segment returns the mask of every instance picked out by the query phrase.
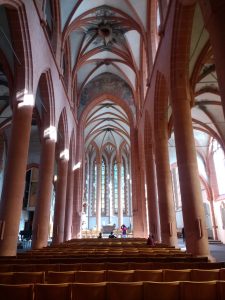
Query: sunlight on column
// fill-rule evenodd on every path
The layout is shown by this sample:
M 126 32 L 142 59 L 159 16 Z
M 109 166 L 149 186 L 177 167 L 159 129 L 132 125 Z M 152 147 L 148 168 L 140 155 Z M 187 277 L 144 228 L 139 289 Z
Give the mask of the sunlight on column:
M 60 154 L 60 158 L 64 160 L 67 160 L 68 162 L 69 158 L 69 150 L 68 149 L 64 149 Z
M 50 138 L 48 139 L 55 141 L 56 143 L 57 139 L 57 135 L 56 128 L 55 126 L 49 126 L 48 128 L 44 130 L 44 138 Z
M 25 106 L 29 106 L 33 107 L 35 103 L 35 100 L 33 94 L 27 94 L 29 93 L 25 90 L 22 92 L 18 92 L 16 95 L 17 101 L 19 102 L 18 104 L 18 108 L 24 107 Z
M 74 165 L 72 170 L 74 171 L 75 170 L 80 168 L 81 166 L 81 162 L 78 162 L 78 163 Z

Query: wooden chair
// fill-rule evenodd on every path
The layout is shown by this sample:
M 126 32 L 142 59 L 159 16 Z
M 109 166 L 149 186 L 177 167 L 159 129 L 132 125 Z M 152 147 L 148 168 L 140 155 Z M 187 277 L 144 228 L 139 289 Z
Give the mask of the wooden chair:
M 45 281 L 45 273 L 43 272 L 14 272 L 13 275 L 13 283 L 18 284 L 40 283 L 44 283 Z
M 219 280 L 220 278 L 220 276 L 219 269 L 206 270 L 198 269 L 192 269 L 191 272 L 191 281 L 204 281 Z
M 225 299 L 225 281 L 217 281 L 217 296 L 219 296 L 218 299 L 223 300 L 221 299 Z
M 133 282 L 134 280 L 134 270 L 121 271 L 117 270 L 108 270 L 107 273 L 107 281 L 114 282 Z
M 154 269 L 154 264 L 151 262 L 131 262 L 130 265 L 131 265 L 131 269 L 135 270 L 139 269 L 140 270 L 149 270 Z
M 35 272 L 41 272 L 56 271 L 54 272 L 60 271 L 60 265 L 58 264 L 35 264 L 34 269 Z
M 26 263 L 24 264 L 15 264 L 13 267 L 13 271 L 16 272 L 31 272 L 35 271 L 34 268 L 35 268 L 35 264 L 32 264 Z
M 34 300 L 71 300 L 71 288 L 69 284 L 36 284 L 34 287 Z
M 51 284 L 64 283 L 73 283 L 75 280 L 75 272 L 77 271 L 72 271 L 58 272 L 50 271 L 47 273 L 47 277 L 46 282 Z
M 107 285 L 107 300 L 122 300 L 126 299 L 133 300 L 143 300 L 143 283 L 141 282 L 109 282 Z
M 0 264 L 0 272 L 12 272 L 13 270 L 13 264 Z
M 75 275 L 75 281 L 78 283 L 93 283 L 104 282 L 106 279 L 106 274 L 105 270 L 100 270 L 102 271 L 77 271 Z
M 219 276 L 220 280 L 225 280 L 225 268 L 221 268 L 219 272 Z
M 144 287 L 144 300 L 154 299 L 155 300 L 180 300 L 180 289 L 179 282 L 175 281 L 173 282 L 145 282 L 143 283 Z
M 135 270 L 134 273 L 134 280 L 137 281 L 151 281 L 162 282 L 163 280 L 163 274 L 162 270 Z
M 191 279 L 191 269 L 177 270 L 169 269 L 167 269 L 163 271 L 164 276 L 164 280 L 165 282 L 178 281 L 190 281 Z
M 127 262 L 117 262 L 119 263 L 108 262 L 106 265 L 106 269 L 109 270 L 129 270 L 130 268 L 130 264 Z
M 13 282 L 13 272 L 2 272 L 4 273 L 0 273 L 0 284 L 12 284 Z
M 80 270 L 82 269 L 82 265 L 81 263 L 77 263 L 75 264 L 60 264 L 59 266 L 59 270 L 57 271 L 64 271 L 62 272 L 67 271 L 75 271 Z
M 72 300 L 106 300 L 106 282 L 102 282 L 100 283 L 75 283 L 71 285 L 72 291 Z
M 97 271 L 106 269 L 106 267 L 105 263 L 83 263 L 81 267 L 81 270 L 84 271 Z
M 191 282 L 182 282 L 181 285 L 181 294 L 182 300 L 219 300 L 218 295 L 219 293 L 217 289 L 217 283 L 216 281 L 200 282 L 193 282 L 189 281 Z
M 3 300 L 33 300 L 33 285 L 29 284 L 25 284 L 15 285 L 17 284 L 9 285 L 4 285 L 0 284 L 0 299 Z

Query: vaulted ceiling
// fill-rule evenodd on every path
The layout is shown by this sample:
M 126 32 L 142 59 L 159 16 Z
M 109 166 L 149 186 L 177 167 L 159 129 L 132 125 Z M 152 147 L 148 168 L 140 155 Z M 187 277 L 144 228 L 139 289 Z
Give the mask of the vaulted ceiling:
M 192 95 L 192 107 L 191 111 L 194 131 L 194 135 L 196 147 L 199 154 L 206 158 L 209 152 L 211 142 L 213 138 L 217 139 L 225 151 L 225 127 L 224 116 L 219 89 L 216 72 L 213 52 L 210 41 L 208 31 L 207 31 L 199 5 L 197 3 L 195 10 L 192 27 L 192 31 L 190 45 L 189 68 L 190 88 Z M 175 162 L 176 160 L 174 135 L 172 134 L 169 144 L 171 162 Z
M 135 1 L 137 0 L 100 0 L 94 1 L 90 0 L 76 1 L 66 0 L 61 0 L 61 23 L 63 35 L 63 45 L 69 44 L 70 52 L 70 61 L 72 72 L 72 80 L 76 90 L 75 100 L 78 110 L 78 118 L 91 100 L 103 94 L 108 95 L 112 95 L 123 100 L 132 112 L 133 118 L 135 120 L 138 107 L 140 79 L 139 75 L 141 68 L 141 61 L 146 38 L 147 18 L 147 0 Z M 85 140 L 86 148 L 92 141 L 100 148 L 105 144 L 109 143 L 118 149 L 122 143 L 130 144 L 130 132 L 128 119 L 126 113 L 117 105 L 108 99 L 105 99 L 105 101 L 97 106 L 89 113 L 86 124 L 85 135 Z

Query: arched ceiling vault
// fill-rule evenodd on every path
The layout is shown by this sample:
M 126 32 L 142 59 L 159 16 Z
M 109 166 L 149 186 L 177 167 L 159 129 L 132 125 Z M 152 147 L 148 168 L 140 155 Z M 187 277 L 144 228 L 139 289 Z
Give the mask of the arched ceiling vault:
M 211 45 L 209 35 L 205 24 L 203 18 L 201 10 L 197 3 L 195 10 L 192 27 L 192 31 L 190 43 L 189 64 L 189 68 L 190 88 L 192 96 L 191 110 L 194 133 L 195 143 L 198 153 L 203 153 L 207 157 L 212 139 L 215 138 L 220 143 L 225 151 L 225 124 L 223 111 L 215 66 L 213 51 Z M 172 162 L 176 161 L 174 134 L 172 134 L 169 143 L 170 158 Z
M 194 17 L 190 49 L 189 70 L 190 78 L 190 84 L 193 95 L 193 102 L 192 113 L 193 127 L 204 132 L 207 132 L 211 136 L 218 137 L 223 147 L 225 144 L 225 126 L 224 117 L 219 90 L 213 53 L 209 38 L 209 35 L 205 26 L 199 5 L 196 6 Z
M 110 100 L 106 100 L 100 103 L 93 108 L 89 113 L 86 119 L 84 134 L 85 148 L 89 148 L 93 144 L 98 148 L 100 152 L 106 151 L 108 154 L 114 151 L 119 151 L 122 145 L 127 145 L 128 149 L 130 146 L 130 126 L 128 118 L 124 110 L 118 105 Z
M 74 100 L 77 112 L 78 118 L 80 117 L 91 101 L 99 97 L 104 94 L 111 95 L 122 100 L 130 110 L 134 121 L 140 105 L 140 84 L 143 84 L 143 78 L 138 78 L 142 68 L 143 55 L 147 54 L 146 43 L 147 20 L 148 14 L 148 0 L 143 0 L 139 1 L 133 0 L 98 0 L 94 1 L 90 0 L 60 0 L 61 27 L 62 29 L 62 48 L 65 49 L 66 45 L 70 44 L 70 58 L 72 74 L 72 86 L 74 93 Z M 108 155 L 112 152 L 118 152 L 121 147 L 128 150 L 130 146 L 130 126 L 128 117 L 124 110 L 118 104 L 107 98 L 92 109 L 87 116 L 84 133 L 85 147 L 91 151 L 97 147 L 99 151 Z M 144 61 L 147 62 L 146 56 Z
M 138 1 L 134 0 L 99 0 L 95 1 L 87 0 L 60 0 L 61 23 L 63 40 L 63 48 L 69 40 L 71 57 L 72 81 L 75 101 L 76 102 L 78 117 L 90 100 L 92 91 L 98 89 L 98 96 L 104 93 L 110 89 L 118 96 L 128 102 L 134 116 L 139 106 L 138 102 L 140 89 L 140 82 L 139 73 L 141 69 L 142 54 L 148 52 L 143 50 L 146 46 L 146 38 L 148 2 L 147 0 Z M 122 93 L 122 89 L 116 90 L 114 85 L 126 88 L 127 94 L 118 95 L 118 93 Z M 85 100 L 85 105 L 84 100 L 85 95 L 88 95 Z M 106 80 L 101 84 L 103 78 Z M 126 96 L 130 99 L 124 98 Z

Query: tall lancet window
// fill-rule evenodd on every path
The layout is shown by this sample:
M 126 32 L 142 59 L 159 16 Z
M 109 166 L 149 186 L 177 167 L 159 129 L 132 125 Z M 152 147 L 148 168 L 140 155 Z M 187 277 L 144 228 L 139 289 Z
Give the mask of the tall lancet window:
M 121 192 L 121 197 L 123 209 L 123 213 L 127 212 L 126 211 L 125 194 L 125 169 L 124 160 L 122 160 L 123 164 L 122 162 L 121 171 L 121 190 L 122 194 Z
M 115 161 L 113 169 L 113 194 L 114 198 L 113 207 L 114 213 L 117 214 L 118 212 L 118 169 L 117 162 Z
M 96 206 L 97 190 L 97 168 L 96 161 L 94 161 L 93 166 L 93 171 L 92 175 L 93 177 L 93 184 L 92 182 L 93 186 L 91 187 L 93 187 L 92 192 L 93 190 L 92 195 L 92 213 L 93 215 L 96 214 Z
M 104 216 L 106 212 L 106 163 L 103 157 L 102 162 L 102 168 L 101 177 L 102 175 L 101 182 L 101 212 Z

